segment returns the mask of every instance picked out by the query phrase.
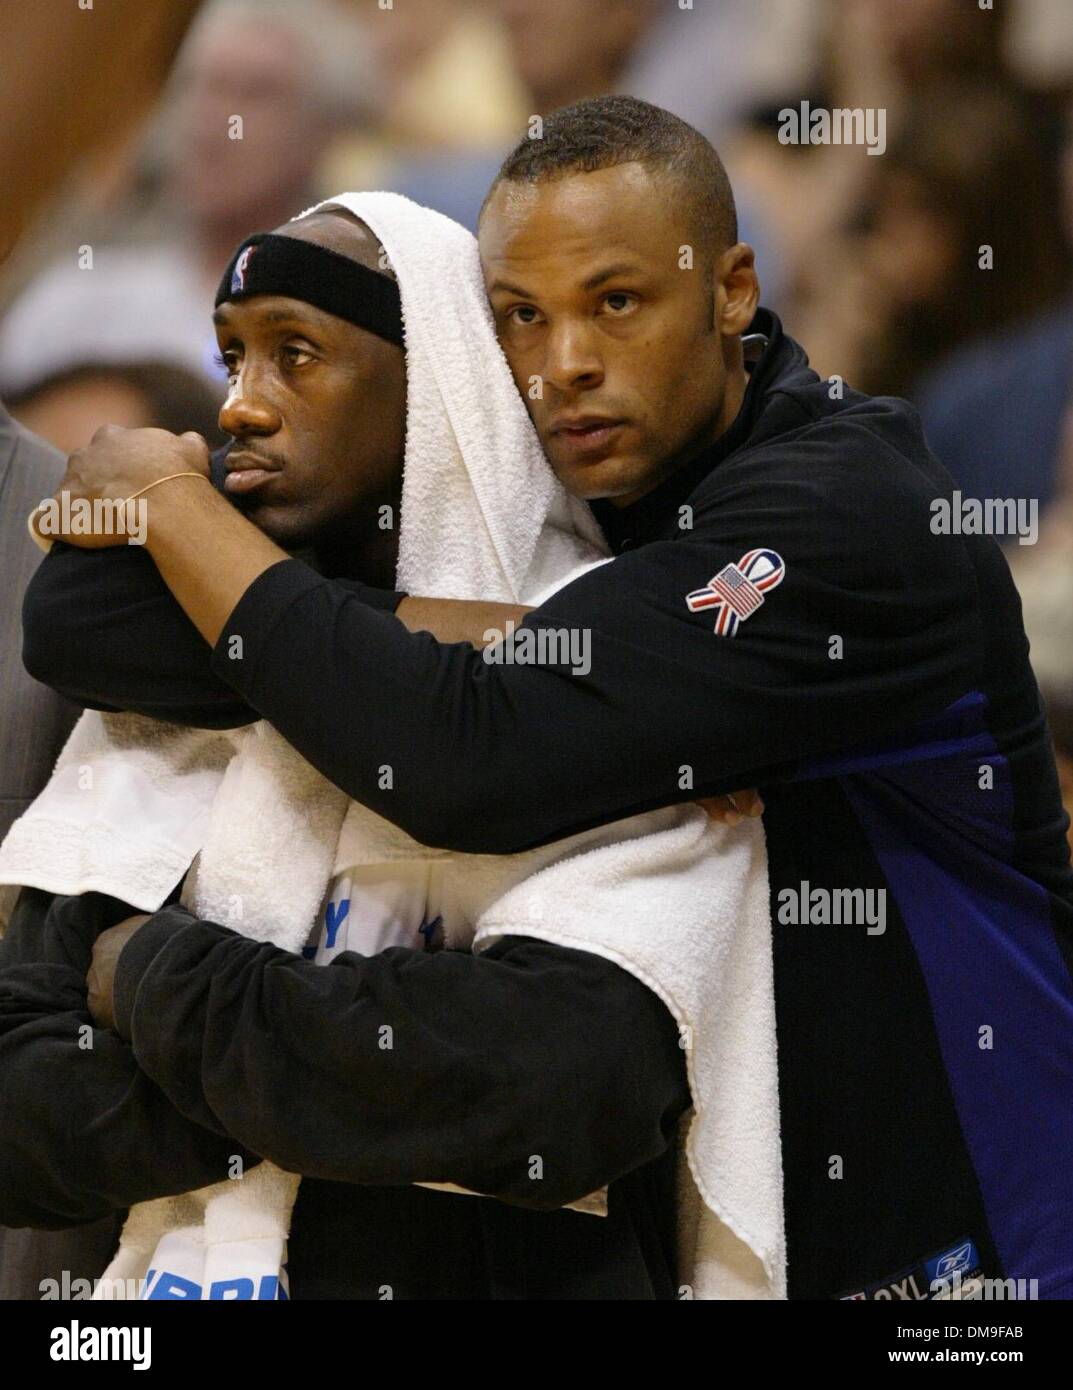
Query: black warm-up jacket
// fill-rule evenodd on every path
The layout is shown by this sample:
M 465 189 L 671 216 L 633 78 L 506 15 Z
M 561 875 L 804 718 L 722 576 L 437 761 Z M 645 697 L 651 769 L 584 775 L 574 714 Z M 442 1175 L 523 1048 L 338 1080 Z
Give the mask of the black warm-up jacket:
M 522 624 L 589 631 L 591 670 L 486 660 L 471 648 L 408 632 L 388 611 L 397 601 L 282 560 L 248 587 L 211 654 L 164 589 L 146 554 L 87 555 L 56 547 L 26 596 L 26 656 L 30 670 L 76 700 L 223 727 L 264 716 L 338 786 L 426 843 L 474 852 L 508 853 L 682 799 L 686 769 L 692 797 L 755 784 L 763 791 L 770 880 L 790 1297 L 930 1297 L 933 1280 L 955 1273 L 1036 1280 L 1040 1298 L 1073 1295 L 1073 1207 L 1066 1156 L 1073 1150 L 1073 881 L 1054 764 L 1012 581 L 997 545 L 951 511 L 952 481 L 929 452 L 913 408 L 820 380 L 774 316 L 761 310 L 752 329 L 764 339 L 737 421 L 714 446 L 631 507 L 594 506 L 617 558 L 564 588 Z M 476 960 L 394 952 L 315 968 L 211 925 L 163 915 L 123 953 L 118 974 L 132 1056 L 183 1114 L 294 1167 L 292 1137 L 322 1077 L 303 1014 L 278 1000 L 382 989 L 402 1007 L 408 972 L 443 972 L 410 1026 L 445 1017 L 434 1043 L 464 1053 L 400 1106 L 394 1082 L 390 1115 L 457 1125 L 447 1179 L 531 1203 L 519 1165 L 553 1133 L 571 1180 L 544 1189 L 560 1202 L 603 1177 L 639 1184 L 661 1163 L 670 1118 L 684 1103 L 682 1062 L 666 1010 L 620 971 L 517 939 Z M 415 1176 L 409 1153 L 387 1149 L 370 1169 L 301 1169 L 332 1182 L 340 1203 L 426 1202 L 391 1185 Z M 333 1098 L 363 1136 L 388 1112 L 362 1075 L 362 1010 L 339 1040 L 354 1070 Z M 517 959 L 521 967 L 474 1035 L 467 993 L 477 976 Z M 476 1201 L 460 1220 L 574 1222 L 575 1213 L 527 1212 Z M 546 1065 L 555 1087 L 501 1111 L 490 1102 Z M 0 1191 L 32 1195 L 33 1180 L 4 1147 Z M 570 1262 L 532 1254 L 542 1285 L 564 1279 Z M 275 1030 L 275 1056 L 265 1062 L 255 1025 Z M 566 1001 L 550 1038 L 538 1022 L 553 1002 Z M 595 1131 L 621 1114 L 623 1149 Z M 881 932 L 856 910 L 855 903 L 883 904 Z M 656 1297 L 673 1284 L 640 1254 Z M 510 1138 L 488 1148 L 487 1108 Z M 233 1105 L 255 1107 L 258 1123 L 232 1120 Z M 599 1281 L 581 1279 L 570 1288 L 599 1297 Z M 538 958 L 557 979 L 542 995 Z M 616 1080 L 605 1043 L 632 1078 Z

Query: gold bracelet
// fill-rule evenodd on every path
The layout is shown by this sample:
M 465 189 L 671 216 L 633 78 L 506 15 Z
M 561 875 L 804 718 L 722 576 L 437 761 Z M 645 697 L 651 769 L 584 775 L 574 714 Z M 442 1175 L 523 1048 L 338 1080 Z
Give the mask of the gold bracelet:
M 175 478 L 186 476 L 193 476 L 203 478 L 208 481 L 210 480 L 206 474 L 200 472 L 186 471 L 166 476 L 153 482 L 124 499 L 125 503 L 135 499 L 152 488 L 164 482 L 169 481 Z
M 40 535 L 34 525 L 35 518 L 41 510 L 43 504 L 38 504 L 27 517 L 27 528 L 31 537 L 37 546 L 47 554 L 50 550 L 54 542 Z M 187 471 L 170 475 L 157 480 L 123 500 L 123 505 L 143 494 L 160 483 L 184 476 L 192 476 L 204 478 L 211 481 L 205 473 Z

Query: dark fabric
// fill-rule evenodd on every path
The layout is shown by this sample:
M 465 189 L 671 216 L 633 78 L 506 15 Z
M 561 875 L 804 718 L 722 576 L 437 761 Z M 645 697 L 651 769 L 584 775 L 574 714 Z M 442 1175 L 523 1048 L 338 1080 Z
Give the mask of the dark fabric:
M 123 1015 L 139 1063 L 183 1112 L 212 1129 L 222 1129 L 287 1169 L 311 1176 L 355 1183 L 449 1181 L 540 1210 L 559 1208 L 661 1154 L 689 1094 L 676 1029 L 663 1003 L 619 967 L 589 954 L 515 937 L 479 955 L 392 947 L 368 957 L 345 951 L 325 967 L 172 908 L 157 913 L 153 932 L 125 947 L 116 974 Z M 534 1183 L 528 1167 L 531 1153 L 543 1155 L 543 1178 Z
M 212 668 L 339 787 L 427 844 L 477 853 L 513 853 L 610 820 L 681 801 L 681 767 L 692 769 L 692 792 L 704 795 L 791 777 L 796 761 L 896 731 L 942 709 L 974 685 L 981 672 L 982 626 L 970 539 L 931 533 L 929 502 L 950 481 L 924 447 L 916 414 L 904 402 L 855 396 L 833 402 L 798 348 L 768 315 L 772 342 L 757 367 L 740 418 L 709 454 L 639 503 L 626 552 L 559 591 L 520 626 L 591 633 L 591 670 L 583 675 L 556 664 L 490 664 L 478 650 L 410 632 L 295 560 L 281 562 L 261 575 L 241 598 L 215 647 Z M 732 640 L 714 636 L 712 616 L 689 611 L 685 597 L 758 546 L 784 558 L 786 577 Z M 347 735 L 354 708 L 362 710 L 362 738 Z M 379 766 L 395 770 L 391 789 L 379 785 Z M 233 636 L 242 636 L 241 659 L 231 659 Z M 831 657 L 831 637 L 841 639 L 841 657 Z M 688 506 L 690 527 L 680 527 L 681 507 Z
M 112 1032 L 94 1028 L 86 1003 L 86 971 L 97 932 L 131 914 L 131 907 L 98 894 L 56 899 L 35 889 L 23 890 L 0 951 L 0 1221 L 24 1229 L 4 1231 L 4 1298 L 40 1299 L 52 1280 L 59 1295 L 101 1275 L 116 1249 L 127 1206 L 135 1201 L 186 1191 L 226 1177 L 232 1154 L 254 1164 L 258 1157 L 230 1139 L 185 1119 L 139 1068 L 130 1047 Z
M 23 609 L 24 638 L 23 655 L 27 670 L 54 690 L 85 707 L 108 711 L 123 709 L 168 721 L 204 728 L 235 728 L 254 722 L 259 716 L 225 683 L 209 673 L 210 649 L 172 596 L 147 551 L 138 545 L 86 551 L 57 541 L 42 562 L 27 589 Z M 382 611 L 394 613 L 404 594 L 380 590 L 344 577 L 336 581 Z M 211 472 L 213 484 L 222 492 L 227 446 L 213 453 Z
M 683 770 L 692 771 L 691 797 L 756 783 L 764 793 L 771 893 L 791 1297 L 845 1297 L 898 1283 L 897 1274 L 969 1242 L 985 1274 L 1036 1278 L 1045 1298 L 1072 1288 L 1073 1215 L 1063 1168 L 1042 1156 L 1068 1150 L 1073 1101 L 1073 879 L 1054 762 L 1010 574 L 992 538 L 933 530 L 936 500 L 951 498 L 954 482 L 926 448 L 918 415 L 905 401 L 833 392 L 773 316 L 761 310 L 753 327 L 767 336 L 737 422 L 715 447 L 630 508 L 595 505 L 617 558 L 563 589 L 522 624 L 591 634 L 591 669 L 583 675 L 562 664 L 493 664 L 464 645 L 444 645 L 404 627 L 293 559 L 268 569 L 239 601 L 212 656 L 212 670 L 340 787 L 428 844 L 503 854 L 683 798 Z M 732 637 L 716 636 L 711 610 L 691 612 L 686 597 L 760 546 L 780 555 L 786 575 Z M 886 927 L 797 921 L 780 910 L 812 885 L 832 895 L 856 890 L 886 893 Z M 994 1050 L 978 1045 L 993 1007 L 1002 1020 Z M 383 763 L 395 771 L 390 793 L 377 785 Z M 230 636 L 243 636 L 243 659 L 229 659 Z
M 235 253 L 218 287 L 215 304 L 261 295 L 274 295 L 298 299 L 366 330 L 400 347 L 404 345 L 403 321 L 399 286 L 394 279 L 329 249 L 293 237 L 271 234 L 256 234 L 248 238 Z
M 471 1196 L 414 1188 L 350 1187 L 343 1196 L 338 1185 L 308 1178 L 299 1189 L 288 1266 L 293 1297 L 305 1299 L 367 1299 L 394 1298 L 500 1300 L 669 1300 L 677 1297 L 674 1227 L 676 1152 L 673 1144 L 662 1157 L 642 1166 L 610 1185 L 607 1218 L 572 1210 L 537 1211 Z
M 11 1224 L 57 1228 L 101 1217 L 148 1198 L 188 1191 L 226 1177 L 233 1154 L 255 1162 L 254 1152 L 233 1141 L 218 1124 L 199 1125 L 184 1117 L 139 1066 L 129 1042 L 94 1026 L 87 1004 L 86 973 L 97 934 L 133 913 L 129 905 L 96 893 L 57 898 L 34 889 L 24 889 L 0 949 L 0 1137 L 0 1218 Z
M 308 1177 L 297 1206 L 290 1240 L 292 1297 L 378 1298 L 385 1283 L 396 1297 L 676 1297 L 674 1234 L 675 1133 L 690 1096 L 676 1027 L 664 1006 L 626 971 L 597 957 L 522 938 L 507 938 L 482 955 L 393 948 L 371 958 L 346 952 L 324 967 L 199 920 L 175 904 L 157 912 L 122 951 L 116 977 L 119 1036 L 94 1030 L 92 1050 L 78 1048 L 78 1025 L 86 1022 L 84 973 L 95 934 L 131 909 L 99 895 L 54 899 L 28 890 L 0 954 L 0 1064 L 5 1080 L 0 1121 L 0 1217 L 54 1227 L 145 1198 L 194 1188 L 225 1177 L 232 1156 L 265 1156 Z M 609 1218 L 558 1208 L 609 1183 Z M 417 1180 L 456 1183 L 499 1199 L 414 1189 Z
M 908 1268 L 920 1272 L 964 1247 L 983 1276 L 1037 1279 L 1040 1297 L 1066 1297 L 1073 1288 L 1073 1213 L 1061 1172 L 1042 1156 L 1073 1147 L 1073 878 L 1054 763 L 1010 574 L 992 538 L 933 530 L 935 499 L 949 499 L 953 481 L 927 450 L 916 413 L 903 401 L 832 395 L 770 315 L 757 318 L 769 338 L 736 423 L 711 451 L 629 509 L 595 506 L 619 557 L 558 592 L 521 626 L 591 632 L 591 669 L 582 676 L 563 664 L 490 664 L 478 653 L 408 632 L 293 561 L 266 571 L 239 602 L 214 653 L 213 668 L 341 787 L 427 843 L 476 852 L 508 852 L 679 799 L 683 767 L 702 795 L 757 783 L 766 797 L 791 1297 L 889 1296 Z M 778 553 L 786 574 L 733 637 L 716 635 L 711 610 L 691 612 L 686 598 L 759 547 Z M 871 936 L 864 920 L 811 924 L 780 914 L 786 895 L 883 892 L 885 931 Z M 362 708 L 360 741 L 322 711 Z M 995 1025 L 1007 1041 L 996 1057 L 979 1032 Z M 394 766 L 394 790 L 375 785 L 380 764 Z M 227 642 L 241 634 L 244 659 L 231 662 Z M 322 715 L 308 718 L 315 688 Z

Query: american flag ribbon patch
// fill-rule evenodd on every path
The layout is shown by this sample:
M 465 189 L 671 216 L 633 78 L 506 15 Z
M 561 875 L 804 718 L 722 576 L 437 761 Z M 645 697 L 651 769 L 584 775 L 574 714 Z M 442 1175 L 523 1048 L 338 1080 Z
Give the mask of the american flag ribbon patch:
M 784 577 L 785 567 L 781 557 L 772 550 L 758 548 L 748 552 L 737 564 L 730 563 L 712 577 L 704 587 L 688 594 L 685 600 L 691 613 L 711 609 L 716 617 L 714 631 L 717 635 L 734 636 L 742 622 L 762 605 L 766 593 L 777 586 Z

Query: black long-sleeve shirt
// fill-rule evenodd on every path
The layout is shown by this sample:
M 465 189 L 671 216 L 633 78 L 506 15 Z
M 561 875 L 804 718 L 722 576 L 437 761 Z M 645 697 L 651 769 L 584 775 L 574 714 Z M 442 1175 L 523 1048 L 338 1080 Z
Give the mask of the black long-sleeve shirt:
M 772 315 L 761 310 L 753 329 L 767 337 L 735 424 L 711 449 L 630 507 L 595 506 L 617 558 L 563 588 L 521 627 L 589 634 L 591 668 L 490 661 L 467 646 L 440 644 L 294 559 L 272 566 L 241 597 L 209 659 L 194 645 L 197 690 L 239 722 L 256 710 L 338 786 L 426 843 L 477 852 L 511 852 L 680 799 L 755 784 L 765 793 L 791 1297 L 888 1296 L 899 1274 L 968 1247 L 989 1276 L 1038 1278 L 1041 1297 L 1073 1295 L 1073 1219 L 1063 1174 L 1044 1156 L 1073 1149 L 1073 877 L 1054 762 L 1011 578 L 995 541 L 962 515 L 950 479 L 928 450 L 916 412 L 903 401 L 865 396 L 820 380 Z M 27 597 L 27 656 L 35 675 L 66 693 L 117 704 L 129 678 L 98 666 L 89 684 L 75 669 L 82 620 L 62 583 L 61 556 L 42 565 Z M 831 918 L 830 905 L 849 893 L 883 907 L 882 930 Z M 758 597 L 743 584 L 759 551 L 776 558 L 782 578 Z M 135 621 L 125 624 L 123 650 L 160 640 Z M 151 713 L 157 676 L 136 693 Z M 981 1026 L 1006 1040 L 984 1054 Z
M 370 958 L 346 951 L 324 967 L 193 917 L 177 903 L 156 912 L 121 952 L 115 979 L 116 1032 L 95 1029 L 87 1011 L 85 974 L 96 934 L 131 910 L 98 894 L 63 899 L 26 889 L 0 952 L 0 1221 L 63 1227 L 130 1204 L 222 1180 L 237 1154 L 247 1165 L 265 1157 L 304 1175 L 292 1226 L 288 1268 L 292 1297 L 378 1298 L 386 1285 L 395 1297 L 675 1298 L 674 1202 L 675 1128 L 690 1098 L 676 1029 L 664 1006 L 627 972 L 595 956 L 510 937 L 480 955 L 392 948 Z M 607 1217 L 560 1208 L 609 1183 Z M 419 1181 L 454 1183 L 493 1198 L 415 1188 Z
M 87 1005 L 86 974 L 97 934 L 132 913 L 131 907 L 98 893 L 54 898 L 36 889 L 24 889 L 0 946 L 0 1224 L 56 1229 L 89 1222 L 140 1201 L 191 1190 L 226 1178 L 232 1154 L 256 1163 L 258 1157 L 233 1139 L 210 1115 L 205 1126 L 192 1122 L 177 1110 L 163 1090 L 139 1066 L 129 1041 L 95 1025 Z
M 853 397 L 834 402 L 772 315 L 760 316 L 771 342 L 753 373 L 738 420 L 713 448 L 628 509 L 596 505 L 618 557 L 562 589 L 521 624 L 589 634 L 592 668 L 583 675 L 562 664 L 492 663 L 467 643 L 442 644 L 426 633 L 411 633 L 389 614 L 399 597 L 325 578 L 299 559 L 280 561 L 248 586 L 211 653 L 165 589 L 145 553 L 58 553 L 45 559 L 26 596 L 24 660 L 36 678 L 86 703 L 135 709 L 184 722 L 235 724 L 266 717 L 329 780 L 424 843 L 474 853 L 510 853 L 683 799 L 682 768 L 691 769 L 693 796 L 788 778 L 800 760 L 889 734 L 937 713 L 974 685 L 981 652 L 973 564 L 956 538 L 937 541 L 929 528 L 928 504 L 944 476 L 924 447 L 916 415 L 904 403 Z M 715 637 L 712 611 L 690 612 L 686 597 L 759 546 L 785 559 L 785 578 L 734 638 Z M 392 766 L 391 787 L 383 787 L 382 765 Z

